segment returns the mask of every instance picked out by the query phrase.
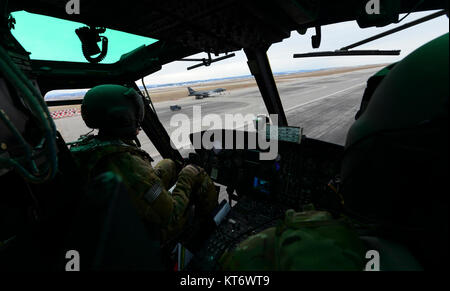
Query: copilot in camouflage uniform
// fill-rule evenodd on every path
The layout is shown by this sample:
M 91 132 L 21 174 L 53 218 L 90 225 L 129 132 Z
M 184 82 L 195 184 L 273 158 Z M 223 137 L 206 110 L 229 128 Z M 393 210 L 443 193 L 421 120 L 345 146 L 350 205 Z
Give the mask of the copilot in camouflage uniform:
M 220 261 L 223 270 L 242 271 L 276 271 L 323 270 L 364 270 L 365 247 L 357 235 L 345 221 L 333 219 L 329 212 L 312 210 L 300 212 L 287 210 L 284 220 L 280 221 L 276 227 L 272 227 L 250 237 L 238 245 L 235 249 L 227 251 L 222 257 Z

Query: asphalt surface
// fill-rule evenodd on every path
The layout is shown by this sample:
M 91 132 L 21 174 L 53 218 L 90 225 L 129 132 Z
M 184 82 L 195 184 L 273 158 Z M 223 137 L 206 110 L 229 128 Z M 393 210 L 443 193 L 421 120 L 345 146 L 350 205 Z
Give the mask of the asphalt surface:
M 290 81 L 284 81 L 277 84 L 282 103 L 290 126 L 303 127 L 303 132 L 306 136 L 342 145 L 345 143 L 346 134 L 354 120 L 354 116 L 358 110 L 365 87 L 368 78 L 381 68 L 375 68 L 325 76 L 301 78 Z M 225 122 L 225 114 L 240 114 L 249 117 L 267 113 L 263 100 L 257 87 L 230 90 L 224 94 L 198 100 L 191 97 L 180 100 L 155 103 L 155 108 L 162 123 L 173 140 L 175 139 L 174 133 L 180 133 L 180 123 L 176 124 L 174 120 L 182 118 L 189 121 L 190 133 L 194 130 L 212 128 L 238 128 L 243 129 L 248 120 L 240 123 Z M 54 120 L 57 126 L 66 142 L 75 140 L 82 134 L 90 131 L 84 124 L 80 116 L 76 116 Z M 146 135 L 142 132 L 139 136 L 143 149 L 147 151 L 157 161 L 162 159 Z M 222 122 L 218 124 L 209 124 L 207 115 L 216 114 Z M 187 147 L 181 151 L 184 156 L 191 150 L 188 143 L 181 141 L 176 141 L 177 146 Z M 170 105 L 178 105 L 182 108 L 177 111 L 170 111 Z M 201 114 L 194 114 L 194 108 L 201 112 Z M 182 131 L 187 134 L 186 130 Z

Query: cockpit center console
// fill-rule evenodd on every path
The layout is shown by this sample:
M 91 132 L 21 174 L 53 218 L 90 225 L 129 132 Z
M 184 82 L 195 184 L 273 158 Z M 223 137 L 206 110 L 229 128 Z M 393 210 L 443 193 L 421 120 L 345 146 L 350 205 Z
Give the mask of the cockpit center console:
M 260 153 L 264 151 L 257 148 L 249 149 L 249 140 L 254 139 L 257 132 L 241 132 L 234 130 L 216 130 L 208 133 L 211 142 L 214 146 L 210 149 L 196 148 L 195 162 L 203 167 L 214 181 L 226 188 L 228 195 L 228 202 L 232 206 L 225 216 L 221 213 L 224 218 L 204 243 L 190 250 L 193 254 L 193 258 L 186 268 L 193 270 L 211 270 L 218 269 L 217 261 L 225 250 L 233 247 L 249 236 L 276 224 L 278 220 L 283 218 L 286 210 L 291 209 L 301 211 L 307 205 L 312 204 L 317 208 L 333 209 L 340 206 L 336 193 L 331 190 L 329 183 L 338 176 L 340 169 L 340 163 L 344 150 L 342 146 L 308 138 L 304 136 L 299 128 L 283 128 L 281 132 L 289 132 L 288 136 L 279 135 L 276 158 L 269 160 L 260 160 Z M 225 147 L 224 139 L 232 137 L 234 142 L 232 149 Z M 191 142 L 196 138 L 202 138 L 206 131 L 191 134 Z M 300 133 L 295 135 L 295 129 Z M 224 206 L 224 200 L 220 206 Z

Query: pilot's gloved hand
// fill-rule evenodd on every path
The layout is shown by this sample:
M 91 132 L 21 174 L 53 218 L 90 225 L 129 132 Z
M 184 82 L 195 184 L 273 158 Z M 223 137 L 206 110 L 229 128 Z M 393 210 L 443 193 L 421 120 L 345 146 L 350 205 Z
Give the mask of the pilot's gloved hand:
M 155 169 L 155 173 L 161 180 L 166 190 L 170 189 L 172 186 L 176 181 L 178 173 L 176 164 L 173 160 L 169 159 L 164 159 L 157 163 L 157 164 L 154 169 Z
M 197 215 L 198 214 L 201 216 L 205 216 L 211 213 L 218 204 L 218 194 L 216 190 L 215 186 L 213 182 L 204 169 L 196 165 L 190 164 L 183 168 L 180 173 L 178 177 L 177 188 L 180 182 L 185 186 L 190 185 L 190 196 L 189 198 L 195 206 Z

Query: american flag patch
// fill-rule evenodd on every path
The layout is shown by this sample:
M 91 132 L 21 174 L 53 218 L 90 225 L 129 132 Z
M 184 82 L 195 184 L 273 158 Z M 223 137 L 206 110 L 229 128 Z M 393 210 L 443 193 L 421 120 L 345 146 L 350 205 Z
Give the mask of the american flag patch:
M 161 194 L 162 190 L 161 186 L 159 182 L 157 182 L 148 190 L 144 196 L 145 199 L 150 203 L 151 203 L 157 199 L 160 194 Z

